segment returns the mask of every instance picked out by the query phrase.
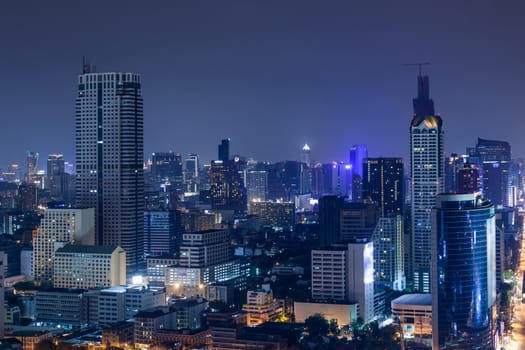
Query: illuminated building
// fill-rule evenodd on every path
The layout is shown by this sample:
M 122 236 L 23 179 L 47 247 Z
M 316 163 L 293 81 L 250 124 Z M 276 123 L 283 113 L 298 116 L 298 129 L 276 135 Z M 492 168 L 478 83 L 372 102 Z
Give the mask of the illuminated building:
M 363 175 L 362 179 L 363 185 L 363 200 L 371 200 L 378 205 L 382 217 L 394 215 L 403 215 L 403 211 L 405 199 L 403 181 L 404 183 L 404 168 L 402 158 L 365 158 L 363 165 Z
M 495 215 L 494 207 L 490 201 L 482 199 L 479 194 L 439 194 L 436 200 L 436 207 L 432 213 L 432 290 L 433 349 L 442 348 L 446 342 L 458 343 L 460 348 L 485 349 L 493 348 L 492 330 L 493 324 L 492 315 L 496 297 L 496 269 L 495 252 L 496 248 Z
M 198 193 L 200 188 L 199 187 L 200 183 L 199 178 L 199 158 L 197 154 L 189 154 L 184 161 L 184 173 L 183 171 L 184 191 L 186 193 Z
M 279 301 L 274 298 L 272 292 L 268 289 L 252 290 L 247 291 L 247 301 L 241 309 L 247 313 L 247 325 L 252 327 L 257 326 L 265 322 L 273 321 L 283 314 L 283 309 Z
M 363 165 L 365 160 L 368 156 L 367 146 L 364 144 L 358 144 L 352 146 L 350 150 L 349 159 L 349 163 L 351 167 L 352 171 L 351 189 L 352 201 L 360 201 L 363 199 L 362 194 L 362 181 L 364 176 L 363 171 L 364 170 Z
M 378 223 L 375 228 L 372 236 L 372 240 L 374 244 L 374 263 L 375 283 L 384 285 L 396 291 L 403 291 L 406 287 L 406 282 L 404 264 L 404 247 L 403 217 L 399 215 L 388 217 L 380 217 Z
M 477 165 L 473 164 L 468 164 L 462 168 L 457 170 L 457 193 L 473 193 L 481 190 L 480 180 L 481 181 L 479 169 Z
M 374 316 L 374 291 L 373 242 L 367 243 L 358 243 L 338 244 L 326 249 L 312 250 L 311 254 L 312 274 L 312 299 L 317 300 L 331 300 L 349 302 L 357 302 L 359 305 L 359 315 L 365 323 L 370 321 Z
M 47 160 L 47 178 L 46 176 L 47 183 L 46 187 L 50 192 L 52 198 L 62 198 L 61 183 L 61 177 L 65 172 L 63 155 L 59 154 L 49 154 Z
M 38 198 L 38 189 L 36 185 L 32 183 L 26 184 L 28 183 L 24 183 L 19 185 L 18 189 L 17 202 L 17 209 L 18 209 L 24 212 L 37 210 Z
M 432 339 L 432 294 L 406 294 L 391 301 L 392 318 L 399 319 L 400 325 L 402 328 L 402 334 L 405 341 L 411 341 L 415 343 L 423 344 L 428 347 L 431 347 Z
M 453 153 L 448 157 L 446 157 L 445 161 L 444 192 L 448 193 L 457 192 L 459 187 L 458 180 L 458 173 L 460 169 L 464 168 L 465 164 L 465 159 L 462 157 L 454 153 Z
M 511 189 L 510 163 L 511 161 L 511 148 L 509 143 L 504 141 L 488 140 L 479 138 L 475 147 L 468 149 L 472 162 L 478 165 L 482 172 L 481 180 L 483 196 L 491 201 L 494 205 L 511 206 L 513 203 Z
M 60 325 L 62 327 L 82 328 L 86 326 L 88 322 L 88 317 L 87 298 L 83 297 L 84 290 L 78 289 L 56 289 L 36 291 L 35 298 L 36 321 L 45 323 L 54 326 Z
M 246 188 L 248 204 L 248 209 L 250 210 L 251 203 L 255 201 L 267 201 L 268 195 L 268 173 L 265 171 L 249 170 L 244 172 Z
M 444 134 L 441 117 L 435 115 L 433 102 L 429 95 L 429 77 L 419 75 L 418 80 L 418 97 L 413 100 L 414 114 L 410 127 L 411 200 L 411 209 L 412 259 L 413 281 L 415 290 L 422 292 L 431 292 L 430 280 L 431 226 L 430 221 L 430 213 L 435 204 L 435 196 L 443 191 L 444 181 Z
M 225 230 L 210 230 L 201 232 L 183 233 L 183 239 L 180 251 L 179 264 L 183 267 L 195 268 L 202 267 L 206 267 L 227 261 L 232 257 L 231 250 L 229 243 L 229 233 Z
M 269 226 L 280 229 L 285 231 L 289 231 L 293 230 L 295 219 L 295 208 L 294 203 L 290 202 L 257 201 L 255 201 L 250 204 L 250 214 L 258 216 L 259 223 L 263 226 Z
M 212 161 L 210 175 L 210 190 L 212 209 L 219 210 L 232 210 L 237 214 L 245 213 L 247 209 L 247 203 L 246 190 L 240 174 L 239 173 L 239 164 L 241 161 L 238 157 L 230 161 Z
M 178 194 L 182 194 L 183 190 L 183 181 L 182 158 L 181 153 L 169 152 L 156 152 L 152 154 L 151 174 L 154 186 L 154 189 L 158 191 L 162 185 L 168 185 Z
M 39 153 L 27 150 L 27 154 L 26 159 L 27 163 L 26 172 L 26 180 L 29 184 L 33 181 L 35 176 L 37 175 L 38 169 Z
M 63 247 L 56 250 L 54 254 L 53 267 L 53 285 L 57 288 L 75 288 L 84 289 L 102 287 L 108 287 L 125 285 L 126 281 L 126 256 L 123 248 L 112 246 L 98 246 L 76 245 L 68 244 Z
M 152 255 L 175 254 L 176 250 L 179 245 L 182 238 L 182 233 L 181 212 L 171 209 L 169 210 L 159 211 L 144 211 L 144 251 L 147 256 Z
M 87 209 L 46 209 L 41 223 L 33 240 L 34 266 L 34 277 L 36 281 L 51 281 L 53 277 L 53 266 L 56 250 L 68 244 L 73 244 L 94 245 L 94 209 L 89 208 Z
M 90 73 L 89 66 L 84 66 L 84 72 L 78 78 L 78 92 L 76 100 L 76 205 L 81 208 L 95 208 L 96 243 L 100 245 L 114 245 L 122 247 L 126 252 L 128 270 L 137 269 L 142 266 L 144 253 L 143 232 L 144 191 L 143 156 L 143 104 L 140 75 L 133 73 L 110 72 L 104 73 Z

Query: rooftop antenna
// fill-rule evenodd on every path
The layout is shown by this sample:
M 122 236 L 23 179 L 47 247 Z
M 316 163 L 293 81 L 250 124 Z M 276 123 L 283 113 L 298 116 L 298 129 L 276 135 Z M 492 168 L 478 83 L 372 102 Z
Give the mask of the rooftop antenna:
M 430 65 L 430 63 L 428 62 L 419 62 L 415 63 L 408 63 L 404 65 L 409 66 L 417 66 L 418 68 L 419 76 L 423 75 L 422 74 L 422 67 L 426 65 Z
M 85 56 L 83 56 L 83 68 L 82 70 L 83 74 L 91 73 L 91 68 L 89 62 L 87 62 Z

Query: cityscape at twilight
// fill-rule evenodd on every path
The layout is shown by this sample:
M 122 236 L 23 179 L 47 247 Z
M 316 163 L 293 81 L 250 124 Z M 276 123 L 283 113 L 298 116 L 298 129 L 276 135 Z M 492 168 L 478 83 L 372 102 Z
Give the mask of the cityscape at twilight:
M 525 4 L 514 0 L 501 5 L 490 1 L 425 3 L 413 0 L 395 2 L 283 1 L 123 1 L 80 3 L 57 1 L 0 4 L 0 29 L 4 34 L 0 59 L 0 109 L 2 132 L 0 151 L 0 350 L 150 350 L 451 349 L 525 349 L 525 139 L 522 132 Z

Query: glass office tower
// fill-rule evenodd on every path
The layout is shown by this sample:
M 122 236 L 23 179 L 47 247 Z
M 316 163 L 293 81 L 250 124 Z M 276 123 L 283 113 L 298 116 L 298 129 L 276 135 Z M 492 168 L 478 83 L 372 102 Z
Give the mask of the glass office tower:
M 481 198 L 479 194 L 472 193 L 468 194 L 441 194 L 437 196 L 435 208 L 432 213 L 432 260 L 433 332 L 433 348 L 441 349 L 447 344 L 461 344 L 460 348 L 492 349 L 492 329 L 491 310 L 495 303 L 496 294 L 495 243 L 495 211 L 492 203 Z

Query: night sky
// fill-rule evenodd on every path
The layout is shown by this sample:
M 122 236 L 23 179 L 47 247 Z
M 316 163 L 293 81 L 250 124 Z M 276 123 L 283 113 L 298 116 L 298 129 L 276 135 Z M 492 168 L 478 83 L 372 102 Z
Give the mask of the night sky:
M 424 71 L 430 75 L 431 95 L 444 122 L 446 153 L 465 153 L 465 147 L 474 145 L 478 137 L 510 141 L 515 159 L 525 154 L 524 94 L 525 90 L 525 1 L 295 1 L 281 0 L 197 1 L 69 1 L 1 1 L 0 6 L 0 168 L 5 169 L 8 162 L 23 161 L 26 148 L 39 151 L 42 166 L 48 153 L 63 153 L 68 161 L 74 161 L 74 109 L 77 76 L 81 71 L 83 54 L 100 71 L 131 71 L 141 73 L 143 84 L 146 156 L 155 151 L 197 152 L 205 162 L 217 158 L 217 146 L 222 138 L 231 137 L 231 153 L 266 161 L 298 159 L 302 145 L 309 143 L 314 161 L 347 160 L 350 146 L 357 143 L 367 143 L 370 156 L 402 156 L 408 161 L 409 148 L 408 129 L 412 114 L 412 99 L 416 94 L 417 69 L 404 64 L 415 62 L 432 62 Z

